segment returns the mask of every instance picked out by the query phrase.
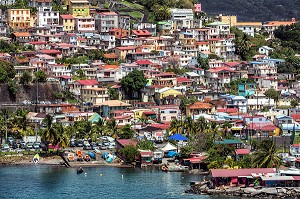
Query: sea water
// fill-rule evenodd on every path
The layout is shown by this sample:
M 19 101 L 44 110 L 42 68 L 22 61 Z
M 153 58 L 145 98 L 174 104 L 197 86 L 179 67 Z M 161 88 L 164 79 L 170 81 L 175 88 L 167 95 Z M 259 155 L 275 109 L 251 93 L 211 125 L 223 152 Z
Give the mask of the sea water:
M 0 167 L 0 199 L 10 199 L 14 198 L 27 199 L 37 199 L 41 198 L 50 199 L 55 199 L 66 198 L 71 199 L 78 198 L 91 199 L 95 198 L 112 199 L 163 199 L 171 199 L 175 198 L 186 199 L 207 199 L 213 197 L 201 195 L 187 194 L 183 192 L 189 188 L 190 181 L 198 181 L 202 179 L 201 175 L 193 175 L 185 173 L 167 173 L 155 170 L 145 170 L 129 168 L 101 167 L 85 168 L 83 174 L 77 174 L 76 168 L 69 168 L 50 166 L 36 165 L 30 166 L 4 166 Z

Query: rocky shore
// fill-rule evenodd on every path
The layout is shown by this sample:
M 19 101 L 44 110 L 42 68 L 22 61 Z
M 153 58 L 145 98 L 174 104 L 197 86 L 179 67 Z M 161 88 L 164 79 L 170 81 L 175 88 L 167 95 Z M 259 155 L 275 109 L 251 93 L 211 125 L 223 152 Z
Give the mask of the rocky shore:
M 244 187 L 246 188 L 238 187 L 222 187 L 218 188 L 210 189 L 208 185 L 208 182 L 203 182 L 203 183 L 191 185 L 190 189 L 186 191 L 186 193 L 203 194 L 207 195 L 220 196 L 236 197 L 249 198 L 269 198 L 267 199 L 276 198 L 300 198 L 300 187 L 268 187 L 270 188 L 264 187 Z

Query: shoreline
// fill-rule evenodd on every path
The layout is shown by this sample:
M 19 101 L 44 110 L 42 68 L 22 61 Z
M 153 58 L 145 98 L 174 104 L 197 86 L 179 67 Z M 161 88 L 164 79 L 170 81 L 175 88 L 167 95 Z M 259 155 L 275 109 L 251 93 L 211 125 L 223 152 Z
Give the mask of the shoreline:
M 208 183 L 209 182 L 202 182 L 198 184 L 194 184 L 190 186 L 190 189 L 186 190 L 185 193 L 204 195 L 207 195 L 223 197 L 232 197 L 253 198 L 269 198 L 267 199 L 276 198 L 299 198 L 300 196 L 300 187 L 227 187 L 223 187 L 209 188 Z
M 8 156 L 0 158 L 0 167 L 3 166 L 33 166 L 37 165 L 54 166 L 64 167 L 68 168 L 64 165 L 64 163 L 60 156 L 41 157 L 39 163 L 36 164 L 32 161 L 33 155 L 24 155 L 20 156 Z M 133 166 L 132 165 L 121 163 L 123 162 L 117 163 L 107 163 L 103 161 L 99 161 L 79 162 L 75 161 L 73 162 L 69 162 L 70 166 L 69 168 L 90 167 L 98 167 L 105 166 L 109 167 L 126 168 L 133 168 Z

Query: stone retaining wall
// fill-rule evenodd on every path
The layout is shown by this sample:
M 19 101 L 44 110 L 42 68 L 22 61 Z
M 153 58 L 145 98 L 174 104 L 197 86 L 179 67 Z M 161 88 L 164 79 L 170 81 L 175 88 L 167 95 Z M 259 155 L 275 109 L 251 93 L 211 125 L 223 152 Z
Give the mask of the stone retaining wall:
M 257 198 L 269 198 L 267 199 L 274 198 L 300 198 L 300 187 L 259 187 L 261 188 L 255 187 L 248 187 L 244 188 L 238 187 L 222 187 L 213 189 L 209 189 L 208 185 L 208 181 L 207 183 L 203 183 L 192 185 L 191 184 L 191 189 L 187 190 L 186 193 L 203 194 L 217 196 L 236 196 L 246 198 L 244 197 L 250 198 L 248 197 Z

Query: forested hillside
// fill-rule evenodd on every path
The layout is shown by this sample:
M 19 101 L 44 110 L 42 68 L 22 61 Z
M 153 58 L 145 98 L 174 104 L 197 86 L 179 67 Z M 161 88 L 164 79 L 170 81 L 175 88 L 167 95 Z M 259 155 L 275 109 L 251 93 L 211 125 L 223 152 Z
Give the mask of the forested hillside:
M 300 19 L 300 0 L 198 0 L 202 5 L 202 9 L 210 15 L 224 14 L 225 15 L 238 15 L 238 21 L 259 21 L 278 20 L 282 20 L 289 19 L 293 18 Z

